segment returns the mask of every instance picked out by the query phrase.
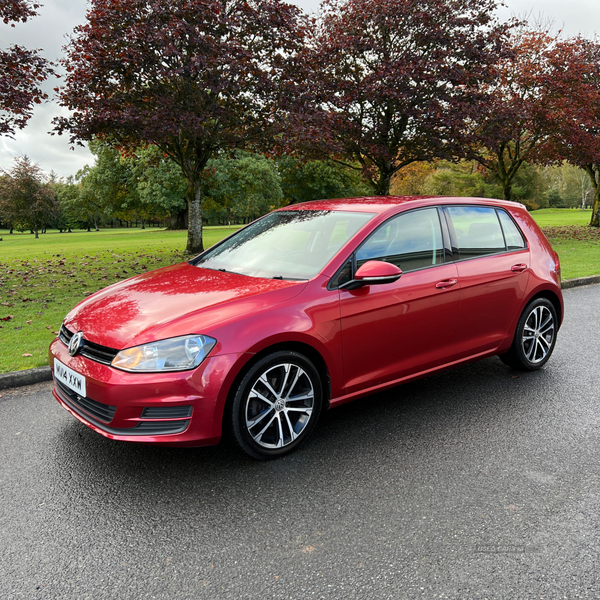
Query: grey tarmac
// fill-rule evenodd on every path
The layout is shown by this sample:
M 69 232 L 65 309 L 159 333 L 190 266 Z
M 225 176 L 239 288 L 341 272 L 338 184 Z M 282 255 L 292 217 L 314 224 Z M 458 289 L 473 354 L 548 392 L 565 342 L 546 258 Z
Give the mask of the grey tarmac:
M 50 382 L 0 391 L 0 599 L 8 599 L 303 599 L 519 599 L 600 598 L 600 285 L 565 289 L 566 316 L 552 360 L 541 371 L 524 374 L 507 369 L 497 358 L 486 359 L 348 404 L 325 414 L 311 441 L 297 453 L 273 462 L 254 462 L 225 445 L 212 448 L 172 449 L 112 442 L 81 425 L 52 399 Z

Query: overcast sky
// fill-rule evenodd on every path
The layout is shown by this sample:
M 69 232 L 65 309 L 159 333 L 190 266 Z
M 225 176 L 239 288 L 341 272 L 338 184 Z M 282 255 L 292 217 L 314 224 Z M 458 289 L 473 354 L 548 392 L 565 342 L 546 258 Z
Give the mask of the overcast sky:
M 0 138 L 0 169 L 10 169 L 14 156 L 27 155 L 49 173 L 52 169 L 61 177 L 73 175 L 87 163 L 93 163 L 93 157 L 86 149 L 76 148 L 73 152 L 66 136 L 49 136 L 52 118 L 62 113 L 62 109 L 52 101 L 36 108 L 32 119 L 24 130 L 17 132 L 15 139 Z M 13 28 L 0 23 L 0 47 L 4 48 L 14 42 L 30 48 L 42 48 L 44 56 L 55 62 L 61 55 L 61 49 L 75 26 L 85 21 L 86 0 L 41 0 L 44 4 L 38 16 L 23 24 L 18 24 Z M 600 0 L 505 0 L 507 6 L 498 10 L 499 18 L 506 19 L 513 15 L 521 17 L 530 14 L 536 17 L 541 16 L 553 19 L 556 28 L 562 29 L 566 36 L 581 34 L 591 38 L 600 28 Z M 296 0 L 295 3 L 308 12 L 317 11 L 319 0 Z M 45 83 L 45 89 L 50 96 L 57 83 L 55 79 Z

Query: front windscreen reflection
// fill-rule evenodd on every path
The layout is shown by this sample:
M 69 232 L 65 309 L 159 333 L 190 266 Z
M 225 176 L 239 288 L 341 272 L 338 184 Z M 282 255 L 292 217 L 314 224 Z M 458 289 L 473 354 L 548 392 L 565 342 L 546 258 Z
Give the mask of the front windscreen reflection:
M 375 215 L 375 214 L 340 211 L 299 210 L 275 212 L 268 215 L 245 228 L 218 246 L 208 251 L 193 264 L 199 267 L 230 272 L 257 277 L 307 280 L 317 275 L 346 242 Z

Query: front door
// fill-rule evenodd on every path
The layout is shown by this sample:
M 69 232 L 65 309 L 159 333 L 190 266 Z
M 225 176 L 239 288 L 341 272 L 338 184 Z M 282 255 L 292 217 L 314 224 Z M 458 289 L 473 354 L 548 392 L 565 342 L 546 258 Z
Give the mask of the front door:
M 445 263 L 442 229 L 437 208 L 433 207 L 402 213 L 390 219 L 371 234 L 356 252 L 356 268 L 368 260 L 384 260 L 398 266 L 404 273 L 395 283 L 367 286 L 353 290 L 340 290 L 344 374 L 346 393 L 350 394 L 438 366 L 448 361 L 455 353 L 459 312 L 460 288 L 456 265 L 452 263 Z

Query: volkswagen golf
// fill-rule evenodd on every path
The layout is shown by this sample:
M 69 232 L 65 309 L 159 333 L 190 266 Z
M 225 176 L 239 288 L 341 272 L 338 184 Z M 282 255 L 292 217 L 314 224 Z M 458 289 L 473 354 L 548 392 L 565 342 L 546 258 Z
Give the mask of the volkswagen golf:
M 241 450 L 257 459 L 273 459 L 295 450 L 310 437 L 323 410 L 458 365 L 497 354 L 510 368 L 533 371 L 544 366 L 552 354 L 563 317 L 559 257 L 521 204 L 489 199 L 438 197 L 368 197 L 308 202 L 279 209 L 246 226 L 193 259 L 118 282 L 86 298 L 68 313 L 48 352 L 55 383 L 53 395 L 66 410 L 97 433 L 115 440 L 168 445 L 200 446 L 218 443 L 226 427 Z

